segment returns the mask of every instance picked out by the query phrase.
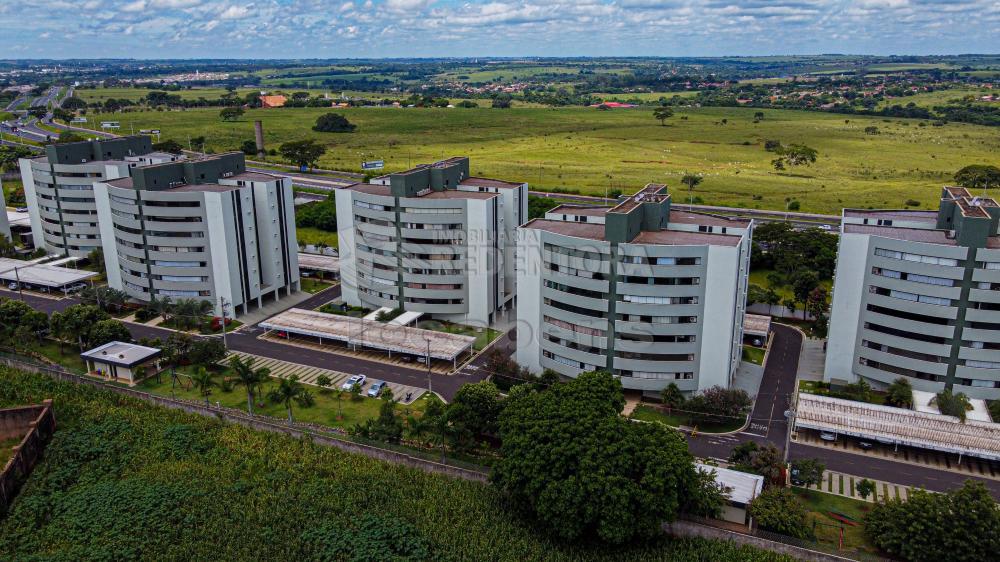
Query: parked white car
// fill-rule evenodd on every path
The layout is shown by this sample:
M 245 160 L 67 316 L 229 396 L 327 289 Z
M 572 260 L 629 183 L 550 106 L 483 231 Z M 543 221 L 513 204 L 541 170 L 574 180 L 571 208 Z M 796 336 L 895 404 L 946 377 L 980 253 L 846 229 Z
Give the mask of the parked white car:
M 366 380 L 366 376 L 359 374 L 350 377 L 341 387 L 344 390 L 351 391 L 355 384 L 357 384 L 363 387 Z

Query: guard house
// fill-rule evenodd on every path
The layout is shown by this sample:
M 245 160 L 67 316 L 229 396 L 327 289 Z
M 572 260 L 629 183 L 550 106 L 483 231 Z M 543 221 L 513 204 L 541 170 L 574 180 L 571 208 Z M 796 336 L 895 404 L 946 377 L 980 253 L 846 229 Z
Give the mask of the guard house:
M 151 375 L 159 370 L 160 349 L 134 344 L 114 341 L 80 354 L 86 363 L 89 374 L 100 376 L 113 381 L 126 382 L 131 386 L 139 382 L 135 373 L 140 367 L 145 368 L 144 376 Z

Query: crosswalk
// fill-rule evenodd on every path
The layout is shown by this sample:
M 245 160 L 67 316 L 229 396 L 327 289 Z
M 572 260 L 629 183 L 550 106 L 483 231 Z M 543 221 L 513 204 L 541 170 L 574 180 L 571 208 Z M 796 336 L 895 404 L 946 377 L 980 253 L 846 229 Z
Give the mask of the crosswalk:
M 871 503 L 893 499 L 908 500 L 911 487 L 875 480 L 869 479 L 874 485 L 874 489 L 866 498 L 862 497 L 858 489 L 858 485 L 864 478 L 834 471 L 824 471 L 820 485 L 811 489 L 831 494 Z
M 231 353 L 242 358 L 251 357 L 255 358 L 254 368 L 267 367 L 272 377 L 286 378 L 294 374 L 299 376 L 299 381 L 305 384 L 317 385 L 316 379 L 324 374 L 334 381 L 330 388 L 339 388 L 352 374 L 264 357 L 242 352 Z M 389 382 L 388 386 L 392 391 L 393 395 L 400 403 L 407 404 L 411 403 L 423 393 L 424 389 L 402 384 Z M 374 379 L 369 378 L 362 390 L 365 392 Z M 228 357 L 219 364 L 228 365 Z M 409 394 L 410 400 L 405 399 Z

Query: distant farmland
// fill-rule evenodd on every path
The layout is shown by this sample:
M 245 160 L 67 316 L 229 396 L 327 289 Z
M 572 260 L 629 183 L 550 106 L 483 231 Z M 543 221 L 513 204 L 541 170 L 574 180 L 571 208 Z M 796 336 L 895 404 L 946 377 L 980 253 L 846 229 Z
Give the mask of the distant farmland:
M 997 163 L 1000 139 L 995 128 L 962 124 L 932 125 L 930 121 L 879 118 L 787 110 L 763 110 L 764 120 L 754 124 L 755 108 L 683 108 L 662 127 L 649 108 L 605 111 L 580 107 L 562 108 L 518 107 L 508 110 L 488 109 L 489 100 L 481 101 L 478 109 L 416 109 L 358 108 L 338 110 L 359 126 L 353 134 L 322 134 L 310 130 L 317 116 L 331 110 L 322 108 L 251 110 L 239 122 L 221 122 L 216 109 L 90 115 L 98 120 L 121 120 L 122 129 L 157 128 L 163 130 L 163 137 L 185 142 L 188 137 L 205 135 L 210 151 L 232 150 L 253 137 L 252 120 L 263 120 L 268 148 L 290 140 L 314 138 L 328 144 L 328 152 L 319 163 L 324 167 L 358 171 L 361 159 L 384 158 L 388 172 L 453 155 L 470 155 L 474 174 L 529 182 L 534 190 L 568 189 L 595 195 L 616 188 L 628 193 L 648 182 L 666 182 L 676 194 L 676 200 L 688 200 L 678 185 L 683 173 L 702 173 L 706 178 L 693 194 L 709 204 L 781 209 L 792 199 L 800 202 L 802 211 L 837 212 L 844 206 L 902 207 L 908 199 L 927 207 L 937 202 L 940 188 L 959 167 L 975 163 Z M 817 163 L 776 172 L 771 165 L 774 155 L 762 149 L 765 140 L 807 144 L 820 152 Z M 865 135 L 865 127 L 878 127 L 878 135 Z

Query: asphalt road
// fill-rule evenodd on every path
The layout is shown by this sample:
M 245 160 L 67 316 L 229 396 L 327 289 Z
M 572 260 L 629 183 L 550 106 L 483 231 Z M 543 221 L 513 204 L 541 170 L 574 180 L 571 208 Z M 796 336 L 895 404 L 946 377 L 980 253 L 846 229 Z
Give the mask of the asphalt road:
M 967 480 L 971 479 L 983 482 L 997 500 L 1000 500 L 1000 481 L 905 463 L 898 463 L 885 459 L 792 443 L 790 449 L 790 460 L 806 458 L 817 458 L 824 462 L 826 469 L 907 486 L 922 486 L 929 490 L 942 492 L 958 488 Z
M 798 331 L 783 325 L 774 324 L 774 338 L 749 425 L 746 430 L 733 435 L 715 435 L 702 433 L 688 439 L 691 452 L 696 456 L 726 459 L 734 446 L 747 441 L 754 441 L 761 445 L 773 444 L 780 450 L 784 450 L 788 427 L 784 413 L 788 408 L 790 398 L 795 389 L 799 355 L 803 337 Z

